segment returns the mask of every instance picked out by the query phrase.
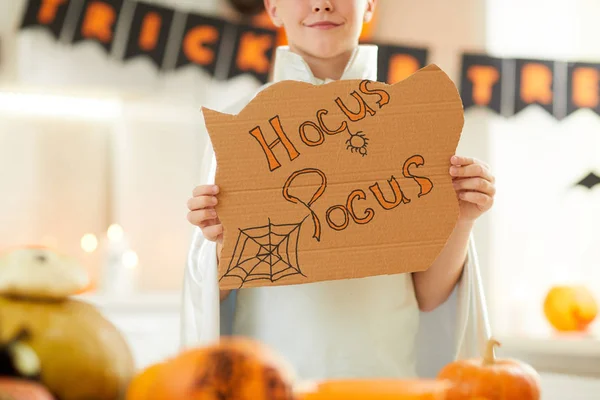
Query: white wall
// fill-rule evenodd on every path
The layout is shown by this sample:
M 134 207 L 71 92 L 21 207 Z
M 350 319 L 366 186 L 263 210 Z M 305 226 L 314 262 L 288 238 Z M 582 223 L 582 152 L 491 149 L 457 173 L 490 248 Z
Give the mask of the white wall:
M 592 192 L 585 189 L 575 189 L 570 186 L 594 169 L 600 175 L 600 117 L 590 111 L 582 110 L 559 122 L 538 107 L 532 107 L 511 118 L 490 116 L 490 154 L 498 180 L 498 195 L 493 214 L 491 276 L 494 281 L 492 303 L 497 329 L 511 333 L 522 331 L 544 333 L 549 329 L 542 313 L 543 298 L 549 286 L 556 283 L 573 282 L 583 283 L 591 287 L 600 298 L 600 261 L 597 256 L 597 249 L 600 244 L 600 186 Z M 488 0 L 486 51 L 495 56 L 537 58 L 564 61 L 581 61 L 600 62 L 600 26 L 598 22 L 600 3 L 593 0 L 554 1 L 532 0 L 526 2 L 514 0 Z

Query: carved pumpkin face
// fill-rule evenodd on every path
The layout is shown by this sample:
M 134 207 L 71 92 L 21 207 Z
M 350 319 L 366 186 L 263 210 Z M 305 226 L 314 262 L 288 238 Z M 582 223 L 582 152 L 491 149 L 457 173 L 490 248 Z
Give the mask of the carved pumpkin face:
M 582 286 L 557 286 L 550 289 L 544 301 L 544 313 L 549 323 L 557 330 L 562 332 L 571 331 L 582 331 L 586 330 L 596 317 L 598 312 L 598 306 L 591 292 L 586 288 Z
M 454 384 L 445 399 L 450 400 L 477 399 L 496 400 L 540 400 L 540 385 L 539 376 L 535 370 L 530 366 L 517 360 L 503 359 L 495 359 L 493 349 L 499 343 L 492 339 L 488 344 L 486 353 L 482 359 L 476 359 L 460 360 L 449 364 L 441 370 L 437 378 L 450 381 Z
M 212 346 L 188 350 L 168 361 L 158 370 L 155 383 L 151 389 L 151 400 L 215 400 L 228 399 L 251 400 L 265 399 L 274 400 L 293 400 L 292 390 L 293 378 L 290 367 L 265 346 L 248 339 L 238 338 L 227 338 Z

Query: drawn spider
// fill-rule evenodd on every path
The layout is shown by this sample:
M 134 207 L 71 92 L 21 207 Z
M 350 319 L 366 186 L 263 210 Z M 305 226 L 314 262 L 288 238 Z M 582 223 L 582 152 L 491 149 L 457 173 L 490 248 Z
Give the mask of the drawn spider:
M 368 139 L 362 131 L 359 131 L 354 134 L 350 132 L 350 138 L 346 141 L 347 147 L 352 152 L 357 152 L 363 156 L 367 155 L 367 151 Z

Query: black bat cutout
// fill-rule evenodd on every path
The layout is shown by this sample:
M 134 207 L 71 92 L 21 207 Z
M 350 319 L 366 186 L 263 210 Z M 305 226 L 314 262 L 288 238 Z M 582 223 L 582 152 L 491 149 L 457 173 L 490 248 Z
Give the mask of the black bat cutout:
M 593 172 L 590 172 L 587 176 L 578 182 L 577 182 L 575 186 L 583 186 L 591 190 L 592 189 L 597 185 L 600 184 L 600 177 Z

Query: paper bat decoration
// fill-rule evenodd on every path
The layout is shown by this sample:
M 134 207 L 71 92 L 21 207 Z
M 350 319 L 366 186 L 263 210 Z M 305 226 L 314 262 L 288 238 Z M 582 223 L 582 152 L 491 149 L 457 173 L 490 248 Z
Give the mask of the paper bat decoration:
M 600 177 L 593 172 L 590 172 L 586 177 L 577 182 L 575 186 L 582 186 L 587 188 L 591 190 L 592 189 L 597 185 L 600 184 Z
M 217 211 L 224 228 L 224 243 L 218 270 L 221 288 L 296 284 L 426 270 L 438 256 L 455 226 L 458 216 L 458 203 L 449 172 L 451 156 L 455 154 L 464 123 L 463 106 L 457 89 L 447 75 L 435 65 L 429 65 L 403 81 L 393 85 L 365 80 L 343 80 L 317 86 L 302 82 L 285 81 L 272 85 L 261 92 L 237 115 L 224 114 L 204 108 L 203 115 L 217 158 L 216 182 L 221 189 Z

